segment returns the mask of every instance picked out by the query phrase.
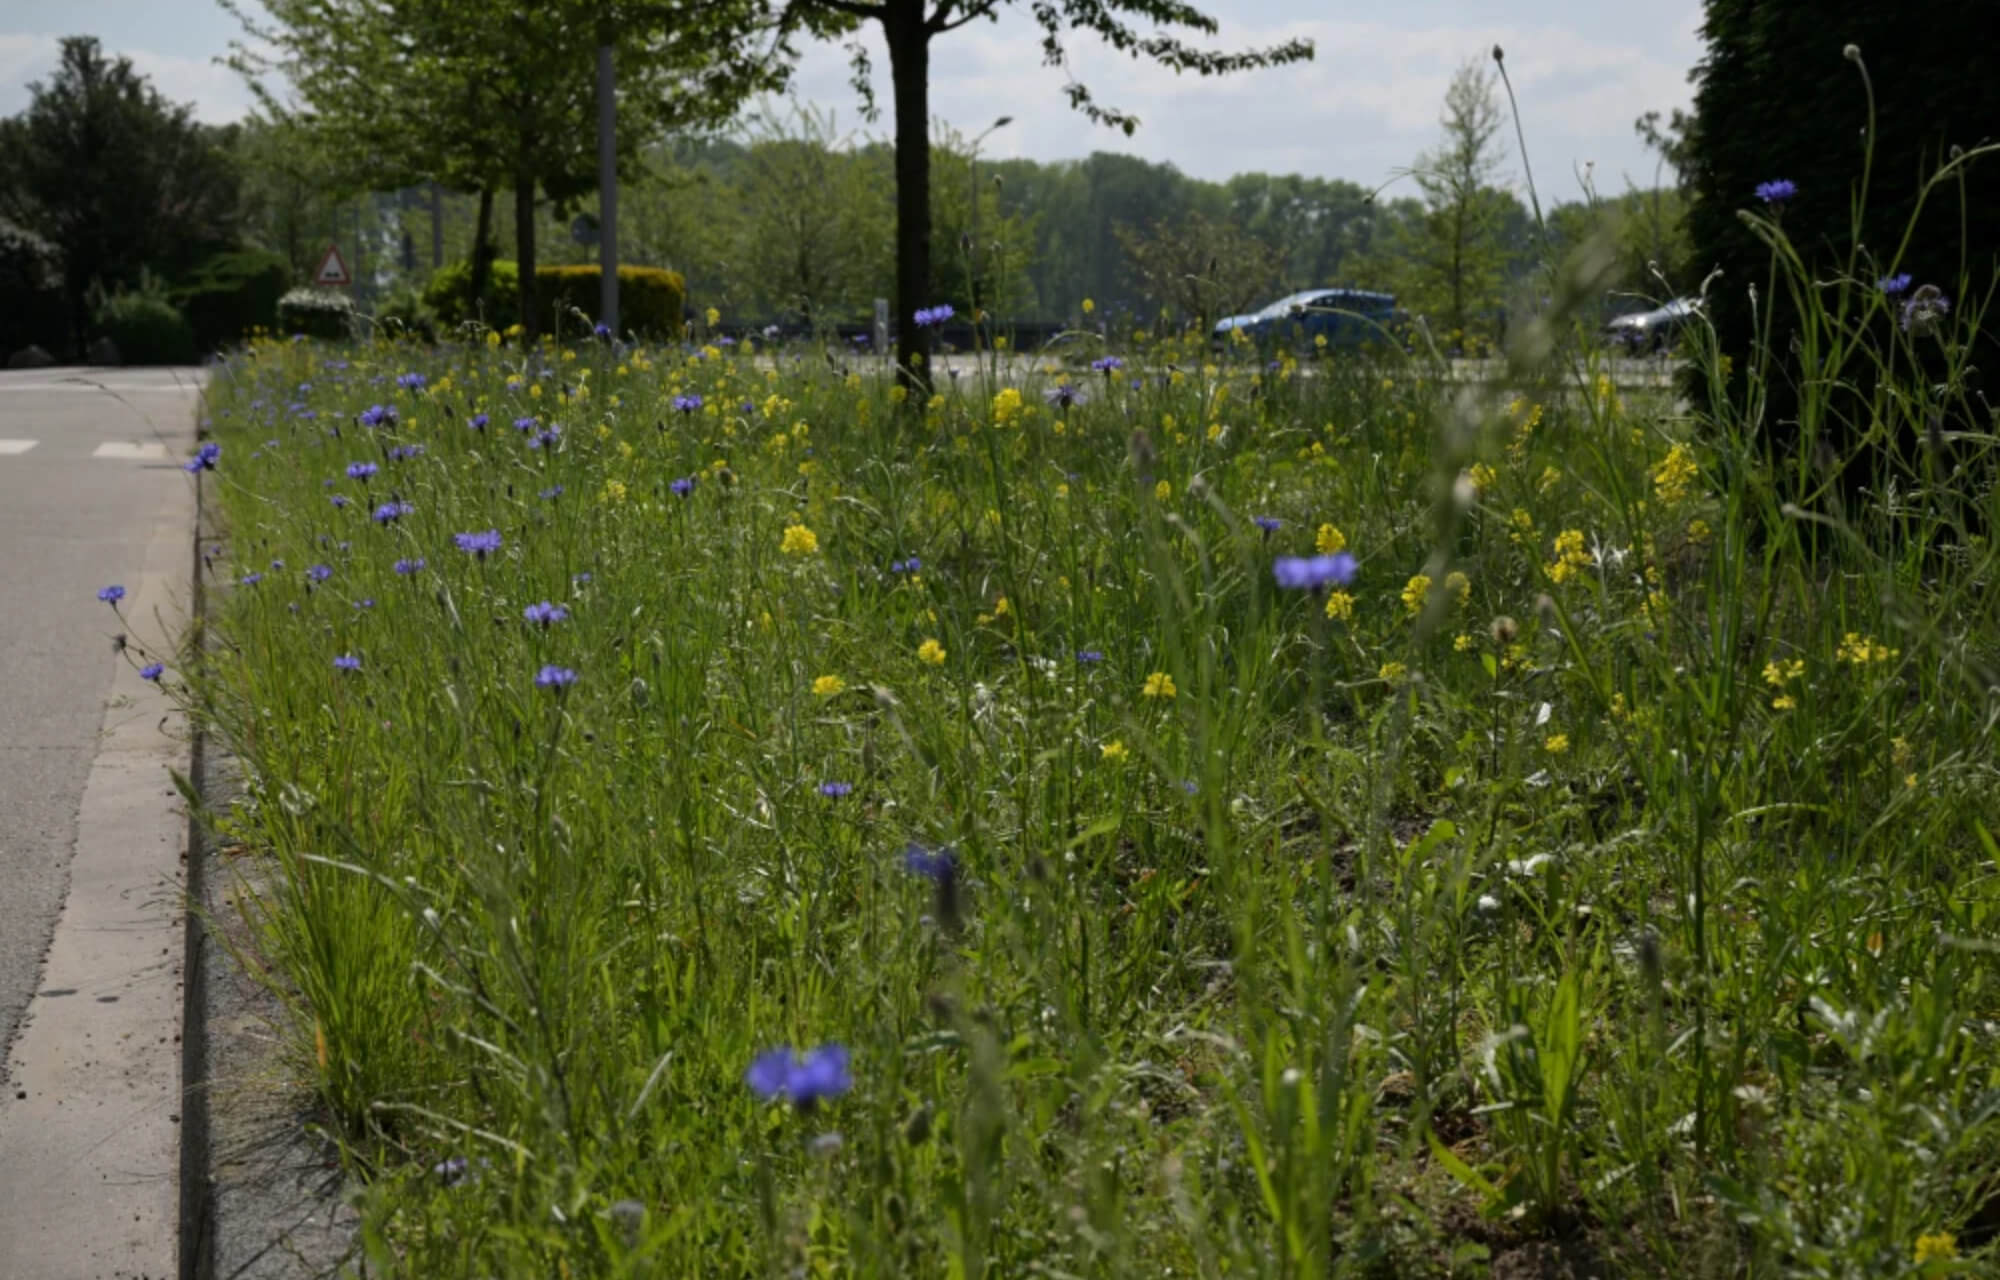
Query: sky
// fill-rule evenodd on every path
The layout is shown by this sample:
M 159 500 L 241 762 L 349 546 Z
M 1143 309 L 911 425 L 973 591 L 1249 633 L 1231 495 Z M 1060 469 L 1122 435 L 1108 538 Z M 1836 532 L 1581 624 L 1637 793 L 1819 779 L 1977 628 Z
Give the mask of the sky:
M 970 138 L 1004 114 L 1014 121 L 986 138 L 981 155 L 1050 161 L 1115 150 L 1170 163 L 1195 177 L 1218 180 L 1245 170 L 1342 178 L 1373 187 L 1391 181 L 1439 138 L 1439 108 L 1453 70 L 1501 45 L 1520 105 L 1535 185 L 1546 203 L 1577 197 L 1584 173 L 1602 195 L 1655 183 L 1658 162 L 1632 132 L 1636 116 L 1689 104 L 1688 72 L 1700 56 L 1701 0 L 1609 5 L 1602 0 L 1404 0 L 1386 5 L 1317 0 L 1196 0 L 1222 27 L 1211 46 L 1235 50 L 1306 36 L 1318 50 L 1311 63 L 1223 78 L 1186 77 L 1116 53 L 1087 35 L 1072 40 L 1067 70 L 1042 66 L 1038 28 L 1022 3 L 941 38 L 933 45 L 931 105 L 934 118 Z M 253 99 L 238 75 L 215 62 L 241 33 L 237 20 L 211 0 L 0 0 L 0 116 L 26 107 L 29 83 L 53 71 L 60 35 L 96 34 L 111 52 L 127 55 L 169 99 L 193 103 L 202 119 L 220 123 L 245 114 Z M 842 131 L 869 138 L 888 128 L 863 121 L 840 47 L 811 46 L 795 74 L 795 94 L 833 113 Z M 1070 109 L 1062 89 L 1072 74 L 1102 103 L 1135 113 L 1142 123 L 1133 137 L 1093 124 Z M 882 107 L 889 106 L 886 48 L 872 25 L 867 34 Z M 1520 149 L 1507 129 L 1508 183 L 1522 189 Z

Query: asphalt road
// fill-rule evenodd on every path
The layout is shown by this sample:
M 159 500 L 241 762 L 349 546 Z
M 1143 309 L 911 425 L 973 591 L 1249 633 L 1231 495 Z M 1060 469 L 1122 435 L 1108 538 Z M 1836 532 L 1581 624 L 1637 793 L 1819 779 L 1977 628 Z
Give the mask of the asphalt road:
M 191 482 L 179 465 L 192 451 L 199 377 L 191 370 L 52 369 L 0 372 L 0 1061 L 4 1061 L 31 995 L 68 885 L 81 796 L 96 753 L 118 657 L 112 639 L 124 628 L 95 594 L 102 585 L 138 582 L 148 541 Z M 128 615 L 133 640 L 151 647 L 172 644 L 167 622 Z

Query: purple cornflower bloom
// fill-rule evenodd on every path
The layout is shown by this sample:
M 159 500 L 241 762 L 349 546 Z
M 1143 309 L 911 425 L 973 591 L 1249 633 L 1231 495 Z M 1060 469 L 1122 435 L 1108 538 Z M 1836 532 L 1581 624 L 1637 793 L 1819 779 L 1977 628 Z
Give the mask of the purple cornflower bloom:
M 552 425 L 531 437 L 528 443 L 530 448 L 552 448 L 560 442 L 561 430 L 559 426 Z
M 539 423 L 534 416 L 524 416 L 515 419 L 513 425 L 519 431 L 526 433 L 534 430 Z
M 757 1055 L 745 1074 L 745 1082 L 755 1095 L 762 1101 L 785 1100 L 802 1110 L 810 1109 L 818 1103 L 847 1093 L 852 1087 L 849 1049 L 835 1042 L 811 1050 L 801 1058 L 788 1046 L 775 1047 Z
M 1091 365 L 1092 370 L 1109 374 L 1124 367 L 1125 362 L 1121 358 L 1114 355 L 1107 355 L 1094 360 Z
M 567 620 L 569 613 L 566 607 L 560 604 L 545 601 L 525 607 L 524 613 L 525 621 L 538 624 L 545 628 L 556 622 Z
M 376 601 L 371 597 L 365 597 L 356 602 L 355 607 L 358 609 L 371 609 L 375 607 Z
M 146 665 L 140 669 L 139 674 L 142 679 L 149 681 L 158 681 L 165 669 L 162 663 L 154 662 Z
M 369 461 L 358 461 L 349 464 L 346 469 L 346 474 L 348 478 L 365 482 L 370 477 L 376 474 L 379 469 L 377 464 Z
M 593 331 L 594 336 L 600 339 L 609 339 L 612 335 L 612 331 L 609 326 L 603 323 L 599 323 L 594 326 Z
M 592 580 L 592 574 L 588 571 L 583 571 L 575 574 L 572 579 L 573 583 L 580 584 L 589 584 Z
M 840 781 L 829 781 L 819 784 L 817 789 L 819 794 L 828 798 L 841 798 L 850 794 L 853 789 L 852 784 Z
M 113 584 L 99 589 L 96 596 L 100 602 L 115 604 L 124 598 L 126 591 L 122 585 Z
M 422 557 L 416 558 L 399 558 L 393 565 L 394 572 L 400 575 L 408 575 L 416 572 L 426 567 L 426 562 Z
M 285 567 L 285 562 L 281 559 L 274 559 L 270 563 L 270 569 L 274 571 L 282 571 Z
M 253 586 L 262 580 L 262 573 L 253 571 L 243 574 L 238 580 L 238 585 L 243 586 Z
M 474 430 L 484 430 L 490 421 L 489 415 L 483 412 L 473 415 L 468 421 L 468 426 Z
M 310 566 L 306 572 L 307 579 L 312 582 L 322 582 L 328 580 L 333 574 L 333 569 L 328 565 L 322 563 Z
M 677 478 L 670 483 L 669 488 L 676 496 L 684 498 L 690 494 L 695 485 L 695 479 L 691 476 Z
M 935 327 L 943 324 L 956 313 L 950 304 L 946 303 L 918 310 L 913 315 L 913 322 L 919 327 Z
M 1896 297 L 1908 290 L 1913 282 L 1913 277 L 1909 273 L 1905 272 L 1884 277 L 1878 282 L 1878 286 L 1882 293 L 1890 297 Z
M 1357 571 L 1357 563 L 1351 553 L 1344 552 L 1308 557 L 1278 557 L 1273 563 L 1273 574 L 1278 586 L 1287 589 L 1311 589 L 1331 584 L 1344 585 L 1352 581 Z
M 539 491 L 538 496 L 544 500 L 552 500 L 562 495 L 565 490 L 561 483 Z
M 889 567 L 889 571 L 893 574 L 915 574 L 921 570 L 922 564 L 920 558 L 913 556 L 906 559 L 893 560 Z
M 336 493 L 328 496 L 331 503 L 336 509 L 345 508 L 349 502 L 348 498 L 344 495 Z
M 194 474 L 204 470 L 214 470 L 221 453 L 221 445 L 209 441 L 200 446 L 196 455 L 184 465 L 184 470 Z
M 684 414 L 690 414 L 701 409 L 704 403 L 703 397 L 698 394 L 683 394 L 672 397 L 671 404 L 673 409 Z
M 425 452 L 425 447 L 420 444 L 408 444 L 410 445 L 394 446 L 389 450 L 387 455 L 390 461 L 399 461 L 421 457 Z
M 372 514 L 373 520 L 380 524 L 387 525 L 414 511 L 414 507 L 407 502 L 391 501 L 377 507 Z
M 398 420 L 399 416 L 393 406 L 386 406 L 377 404 L 359 414 L 359 422 L 363 425 L 369 427 L 393 426 Z
M 574 683 L 578 674 L 572 669 L 562 667 L 552 664 L 546 664 L 537 672 L 534 682 L 537 687 L 560 690 Z
M 477 555 L 482 559 L 489 553 L 496 553 L 501 549 L 503 542 L 502 536 L 496 528 L 482 532 L 460 533 L 455 535 L 455 544 L 460 550 Z
M 1797 188 L 1796 183 L 1788 179 L 1776 179 L 1759 183 L 1755 189 L 1755 196 L 1767 205 L 1779 207 L 1796 196 Z
M 903 855 L 903 867 L 910 874 L 942 883 L 955 877 L 957 866 L 955 854 L 949 849 L 934 851 L 912 841 L 905 849 Z
M 1100 663 L 1104 660 L 1104 652 L 1093 649 L 1079 649 L 1074 656 L 1079 663 L 1087 665 L 1094 665 Z
M 341 655 L 333 658 L 333 665 L 335 669 L 345 671 L 357 671 L 361 669 L 361 661 L 358 656 L 350 655 Z
M 410 372 L 397 376 L 396 385 L 400 388 L 412 391 L 420 390 L 427 385 L 427 377 L 419 372 Z
M 1926 284 L 1918 287 L 1903 305 L 1900 324 L 1905 331 L 1917 336 L 1929 335 L 1950 310 L 1950 299 L 1935 285 Z
M 1064 381 L 1044 391 L 1044 398 L 1050 405 L 1061 409 L 1065 409 L 1084 402 L 1088 398 L 1081 387 Z
M 1279 531 L 1282 527 L 1282 521 L 1275 517 L 1260 515 L 1253 517 L 1253 524 L 1267 535 Z

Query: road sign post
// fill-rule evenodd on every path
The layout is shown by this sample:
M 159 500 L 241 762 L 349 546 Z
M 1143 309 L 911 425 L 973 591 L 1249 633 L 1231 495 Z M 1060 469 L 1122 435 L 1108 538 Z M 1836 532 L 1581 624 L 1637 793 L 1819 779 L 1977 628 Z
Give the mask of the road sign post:
M 312 281 L 315 286 L 334 288 L 352 286 L 352 277 L 336 244 L 329 243 L 313 274 Z

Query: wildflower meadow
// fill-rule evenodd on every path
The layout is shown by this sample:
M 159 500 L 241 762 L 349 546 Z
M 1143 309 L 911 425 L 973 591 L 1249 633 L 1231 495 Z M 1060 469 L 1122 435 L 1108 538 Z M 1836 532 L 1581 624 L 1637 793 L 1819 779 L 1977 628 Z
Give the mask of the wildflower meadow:
M 245 781 L 204 819 L 277 872 L 251 959 L 287 997 L 287 1035 L 364 1217 L 355 1268 L 403 1276 L 1375 1276 L 1976 1274 L 2000 1229 L 2000 881 L 1993 806 L 2000 656 L 1991 433 L 1966 428 L 1959 353 L 1980 321 L 1978 292 L 1909 326 L 1873 268 L 1806 293 L 1853 340 L 1814 376 L 1867 382 L 1878 482 L 1856 495 L 1815 466 L 1809 417 L 1791 459 L 1760 446 L 1756 396 L 1709 350 L 1680 387 L 1636 384 L 1552 327 L 1534 356 L 1475 380 L 1426 355 L 1221 350 L 1147 333 L 1072 369 L 982 348 L 912 391 L 878 361 L 724 336 L 713 315 L 678 346 L 631 346 L 587 330 L 526 348 L 472 328 L 435 345 L 258 340 L 212 371 L 198 479 L 228 538 L 210 573 L 208 643 L 155 676 L 196 708 Z

